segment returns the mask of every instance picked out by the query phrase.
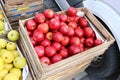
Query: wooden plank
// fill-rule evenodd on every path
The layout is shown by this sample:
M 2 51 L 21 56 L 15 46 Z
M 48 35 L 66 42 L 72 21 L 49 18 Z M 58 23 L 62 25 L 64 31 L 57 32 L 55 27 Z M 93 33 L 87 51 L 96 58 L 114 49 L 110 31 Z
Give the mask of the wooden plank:
M 36 4 L 43 5 L 43 0 L 37 0 L 39 1 L 28 2 L 28 1 L 21 3 L 23 4 L 17 4 L 19 5 L 15 4 L 6 4 L 4 5 L 5 11 L 9 11 L 15 9 L 17 9 L 22 8 L 19 10 L 23 9 L 28 8 L 28 7 Z
M 45 80 L 65 80 L 69 78 L 72 78 L 75 77 L 76 75 L 82 72 L 86 69 L 86 67 L 88 67 L 89 64 L 88 63 L 90 63 L 93 59 L 90 59 L 84 62 L 83 62 L 68 69 L 65 69 L 65 70 L 60 72 L 60 73 L 58 73 L 57 74 L 46 79 Z M 43 80 L 44 80 L 44 79 Z
M 53 69 L 52 67 L 47 67 L 47 68 L 50 68 L 51 71 L 46 72 L 41 76 L 45 78 L 45 77 L 49 77 L 52 76 L 60 72 L 60 71 L 63 71 L 69 68 L 72 67 L 71 65 L 72 65 L 74 66 L 77 65 L 78 63 L 83 63 L 83 62 L 86 62 L 86 60 L 96 57 L 94 56 L 95 54 L 92 54 L 93 55 L 87 56 L 89 53 L 87 55 L 83 55 L 84 56 L 78 57 L 77 55 L 76 59 L 71 58 L 72 60 L 70 60 L 70 62 L 69 61 L 65 61 L 63 60 L 61 61 L 61 62 L 59 62 L 55 64 L 59 64 L 62 63 L 62 65 Z M 100 52 L 98 51 L 98 52 L 96 52 L 96 54 L 99 54 L 99 55 L 102 54 L 104 52 L 102 49 Z M 68 60 L 67 58 L 66 60 Z M 78 61 L 78 59 L 80 60 Z M 67 64 L 69 64 L 68 66 Z M 53 70 L 51 70 L 52 68 Z M 98 55 L 95 55 L 98 56 Z M 68 62 L 66 63 L 66 62 Z M 63 65 L 65 65 L 63 66 Z M 63 62 L 62 61 L 63 61 Z M 65 64 L 64 63 L 65 63 Z M 69 63 L 70 63 L 70 64 Z M 54 65 L 54 64 L 53 64 Z M 74 65 L 73 64 L 74 64 Z M 46 70 L 46 69 L 45 70 Z

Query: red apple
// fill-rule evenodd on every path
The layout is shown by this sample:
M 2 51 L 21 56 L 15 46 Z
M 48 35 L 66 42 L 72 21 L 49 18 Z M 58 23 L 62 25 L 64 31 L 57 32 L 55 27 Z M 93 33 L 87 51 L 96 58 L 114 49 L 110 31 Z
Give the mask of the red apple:
M 45 57 L 41 57 L 40 60 L 43 64 L 45 64 L 50 65 L 51 63 L 50 59 L 49 58 L 44 56 Z
M 88 38 L 86 39 L 85 40 L 85 46 L 90 48 L 94 46 L 94 39 L 92 38 Z
M 74 17 L 72 17 L 68 16 L 67 18 L 67 22 L 69 22 L 74 21 Z
M 42 14 L 44 13 L 39 13 L 35 15 L 34 20 L 38 23 L 44 23 L 45 21 L 46 20 L 44 15 Z
M 63 58 L 67 58 L 68 56 L 68 54 L 67 49 L 61 49 L 59 53 Z
M 59 51 L 61 49 L 62 45 L 61 44 L 57 42 L 53 42 L 52 46 L 57 50 L 55 51 Z
M 32 44 L 34 45 L 32 46 L 36 46 L 37 44 L 37 43 L 33 38 L 32 36 L 30 39 Z
M 60 14 L 60 21 L 62 22 L 66 22 L 67 20 L 67 15 L 65 14 Z
M 38 56 L 39 57 L 43 57 L 45 52 L 44 47 L 42 46 L 35 46 L 35 48 L 34 48 Z
M 60 43 L 64 46 L 68 45 L 69 44 L 69 40 L 70 40 L 68 36 L 64 36 L 62 42 Z
M 80 49 L 80 52 L 83 52 L 84 50 L 84 45 L 85 44 L 81 43 L 78 45 Z
M 57 42 L 61 42 L 63 40 L 63 36 L 60 32 L 57 32 L 53 33 L 53 40 Z
M 98 38 L 96 39 L 95 40 L 95 46 L 97 46 L 101 44 L 102 44 L 102 40 Z
M 80 42 L 83 43 L 84 43 L 85 39 L 83 36 L 81 39 L 80 37 Z
M 44 34 L 43 33 L 39 31 L 35 31 L 33 34 L 33 39 L 37 42 L 42 42 L 40 41 L 44 40 Z
M 74 32 L 75 33 L 73 28 L 69 27 L 68 29 L 68 33 L 67 34 L 69 37 L 74 36 Z
M 55 13 L 54 15 L 54 19 L 55 17 L 56 19 L 60 20 L 60 18 L 59 14 Z
M 51 45 L 51 44 L 50 40 L 46 39 L 45 39 L 41 42 L 41 46 L 46 47 Z
M 47 23 L 42 23 L 40 24 L 39 24 L 37 28 L 40 32 L 45 33 L 47 33 L 49 29 L 49 27 Z
M 59 31 L 63 34 L 67 34 L 68 32 L 68 27 L 65 23 L 64 25 L 61 25 Z
M 33 19 L 29 19 L 31 20 L 26 21 L 26 28 L 30 31 L 34 30 L 35 28 L 36 30 L 37 25 L 35 21 Z
M 60 21 L 58 19 L 54 18 L 52 18 L 49 23 L 49 28 L 53 30 L 55 29 L 59 29 L 60 25 Z
M 44 14 L 46 18 L 53 18 L 54 16 L 54 11 L 51 9 L 46 9 L 45 11 L 44 9 Z
M 60 26 L 67 25 L 66 23 L 62 22 L 60 22 Z
M 88 38 L 93 37 L 94 33 L 95 34 L 92 28 L 88 27 L 87 27 L 85 28 L 84 29 L 84 35 Z
M 48 34 L 47 32 L 45 36 L 48 40 L 52 40 L 52 32 L 48 32 Z
M 84 44 L 80 42 L 80 44 L 78 45 L 81 49 L 82 46 L 84 49 Z
M 59 54 L 55 54 L 51 59 L 52 63 L 54 63 L 58 62 L 62 60 L 62 56 Z
M 71 37 L 70 40 L 70 44 L 73 45 L 79 45 L 80 43 L 80 39 L 77 37 Z
M 74 29 L 78 28 L 77 27 L 77 23 L 74 21 L 72 21 L 68 23 L 68 27 L 70 27 Z
M 80 17 L 79 21 L 79 25 L 83 28 L 88 26 L 88 22 L 87 19 L 83 18 L 85 17 Z
M 45 23 L 48 24 L 49 24 L 49 20 L 46 20 Z
M 35 32 L 39 32 L 38 31 L 36 28 L 33 32 L 34 35 Z
M 77 9 L 73 7 L 69 7 L 71 8 L 68 8 L 67 13 L 69 16 L 75 16 L 77 12 Z
M 47 57 L 51 57 L 55 55 L 56 53 L 56 49 L 52 46 L 48 46 L 47 48 L 46 46 L 45 53 L 45 54 Z
M 80 17 L 79 16 L 75 16 L 74 19 L 75 22 L 79 22 Z
M 54 33 L 58 32 L 58 30 L 52 30 L 52 33 Z
M 80 50 L 79 46 L 72 45 L 68 48 L 68 52 L 71 56 L 72 55 L 76 54 L 80 52 Z
M 91 48 L 85 47 L 84 50 L 85 51 Z
M 95 40 L 96 36 L 95 32 L 93 32 L 93 35 L 92 33 L 91 38 L 94 38 Z
M 29 36 L 31 37 L 33 35 L 32 31 L 27 30 Z
M 79 37 L 80 38 L 82 38 L 84 36 L 84 32 L 83 29 L 82 29 L 79 27 L 75 29 L 75 35 Z

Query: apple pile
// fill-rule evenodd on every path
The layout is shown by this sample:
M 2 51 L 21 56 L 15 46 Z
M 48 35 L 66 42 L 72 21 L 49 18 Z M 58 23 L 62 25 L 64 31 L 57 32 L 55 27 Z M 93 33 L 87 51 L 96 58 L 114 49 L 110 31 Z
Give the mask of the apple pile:
M 0 38 L 0 80 L 21 80 L 22 78 L 22 70 L 25 66 L 26 65 L 26 61 L 24 57 L 20 56 L 19 51 L 17 49 L 16 43 L 14 42 L 9 41 L 11 42 L 9 42 L 5 39 L 4 38 Z
M 45 64 L 49 65 L 55 63 L 73 55 L 78 54 L 79 54 L 84 51 L 95 46 L 102 44 L 102 40 L 97 38 L 96 37 L 95 33 L 91 27 L 90 26 L 87 20 L 84 16 L 82 17 L 77 16 L 77 9 L 73 7 L 70 7 L 66 12 L 66 14 L 64 13 L 59 14 L 54 12 L 52 9 L 46 9 L 43 13 L 39 13 L 34 16 L 34 18 L 27 21 L 26 22 L 25 26 L 26 26 L 28 34 L 36 52 L 40 60 L 43 64 Z
M 0 35 L 5 34 L 6 33 L 5 26 L 4 17 L 2 11 L 0 9 Z

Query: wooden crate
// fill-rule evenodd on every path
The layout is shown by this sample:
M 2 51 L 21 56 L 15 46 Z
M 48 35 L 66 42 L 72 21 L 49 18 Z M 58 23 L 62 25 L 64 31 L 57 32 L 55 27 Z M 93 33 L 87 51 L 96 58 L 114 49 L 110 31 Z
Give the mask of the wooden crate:
M 27 31 L 25 27 L 25 22 L 28 20 L 33 18 L 34 17 L 27 19 L 23 20 L 19 20 L 19 26 L 20 24 L 19 30 L 21 38 L 21 43 L 20 45 L 25 48 L 22 49 L 25 49 L 26 53 L 26 58 L 28 58 L 31 65 L 28 66 L 31 66 L 33 74 L 33 78 L 39 80 L 65 80 L 69 77 L 73 77 L 77 75 L 79 73 L 84 71 L 85 69 L 90 63 L 93 59 L 95 57 L 104 53 L 107 48 L 115 41 L 113 37 L 111 35 L 97 19 L 92 15 L 88 9 L 84 8 L 79 8 L 78 11 L 82 11 L 84 12 L 86 17 L 91 21 L 91 23 L 95 25 L 95 26 L 104 37 L 105 37 L 106 41 L 102 44 L 98 46 L 94 47 L 79 54 L 77 54 L 68 58 L 65 59 L 61 61 L 56 63 L 49 66 L 46 66 L 42 65 L 38 58 L 37 54 L 36 54 L 33 46 L 27 33 Z M 67 13 L 64 11 L 60 12 L 58 13 Z
M 5 2 L 5 4 L 21 4 L 25 2 L 35 1 L 35 0 L 3 0 Z M 37 0 L 36 0 L 37 1 Z
M 19 19 L 23 19 L 33 16 L 33 14 L 35 14 L 37 12 L 41 11 L 41 10 L 43 7 L 43 0 L 34 0 L 36 1 L 32 0 L 28 0 L 22 1 L 18 0 L 19 3 L 19 1 L 23 3 L 18 4 L 16 3 L 13 3 L 9 4 L 11 3 L 7 4 L 9 3 L 4 3 L 3 0 L 1 0 L 2 5 L 8 18 L 10 22 L 18 21 Z M 17 1 L 12 1 L 15 2 Z

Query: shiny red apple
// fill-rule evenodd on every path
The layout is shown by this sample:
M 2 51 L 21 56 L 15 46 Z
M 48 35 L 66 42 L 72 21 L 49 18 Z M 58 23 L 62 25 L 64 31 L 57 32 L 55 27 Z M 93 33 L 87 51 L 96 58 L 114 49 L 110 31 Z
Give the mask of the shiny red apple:
M 71 37 L 70 40 L 70 44 L 73 45 L 77 45 L 77 47 L 80 43 L 80 41 L 79 37 Z
M 62 24 L 64 25 L 61 25 L 59 31 L 63 34 L 67 34 L 68 32 L 68 26 L 66 24 Z
M 47 23 L 42 23 L 40 24 L 39 24 L 37 28 L 40 32 L 45 33 L 47 33 L 49 31 L 49 27 Z
M 34 20 L 38 23 L 44 23 L 46 19 L 43 13 L 39 13 L 34 16 Z
M 68 36 L 64 36 L 62 42 L 60 43 L 64 46 L 68 45 L 70 40 Z
M 46 47 L 51 45 L 51 44 L 50 40 L 46 39 L 45 39 L 41 42 L 41 46 Z
M 84 33 L 83 29 L 82 29 L 79 27 L 75 29 L 75 35 L 80 38 L 84 37 Z
M 25 22 L 27 23 L 25 24 L 27 29 L 30 31 L 31 31 L 35 30 L 37 26 L 36 22 L 32 19 L 29 20 Z
M 77 23 L 74 21 L 72 21 L 68 23 L 68 27 L 70 27 L 74 29 L 78 28 L 77 27 Z
M 51 57 L 55 55 L 56 54 L 56 50 L 53 46 L 49 46 L 45 48 L 45 54 L 47 57 Z
M 53 18 L 54 16 L 54 11 L 51 9 L 46 9 L 45 11 L 44 9 L 44 14 L 46 18 Z
M 34 48 L 38 56 L 39 57 L 43 57 L 45 52 L 44 47 L 42 46 L 35 46 L 35 48 Z
M 68 29 L 68 33 L 67 34 L 69 37 L 74 36 L 74 32 L 75 33 L 73 28 L 69 27 Z
M 50 65 L 51 63 L 50 59 L 47 57 L 45 56 L 40 58 L 40 62 L 44 64 Z
M 37 42 L 42 42 L 40 41 L 44 40 L 44 34 L 43 33 L 39 31 L 35 31 L 33 34 L 33 39 Z
M 52 45 L 56 50 L 57 51 L 59 51 L 61 49 L 62 45 L 61 44 L 57 42 L 53 42 Z
M 59 54 L 55 54 L 51 59 L 52 63 L 54 63 L 58 62 L 62 60 L 62 56 Z
M 58 32 L 54 32 L 56 33 L 53 33 L 53 40 L 57 42 L 61 42 L 63 40 L 63 36 L 62 33 Z
M 66 22 L 67 20 L 67 15 L 65 14 L 60 14 L 60 21 L 62 22 Z
M 68 57 L 68 53 L 67 49 L 61 49 L 59 52 L 59 53 L 63 58 L 67 58 Z
M 52 18 L 49 23 L 49 28 L 53 30 L 58 29 L 59 29 L 60 25 L 60 21 L 58 19 L 54 18 Z
M 92 38 L 87 38 L 86 40 L 85 38 L 85 43 L 84 43 L 86 47 L 89 47 L 90 48 L 94 46 L 94 39 Z
M 52 40 L 52 32 L 47 32 L 45 36 L 46 39 L 51 40 Z
M 69 7 L 71 8 L 68 8 L 67 13 L 69 16 L 75 16 L 77 13 L 77 9 L 73 7 Z

